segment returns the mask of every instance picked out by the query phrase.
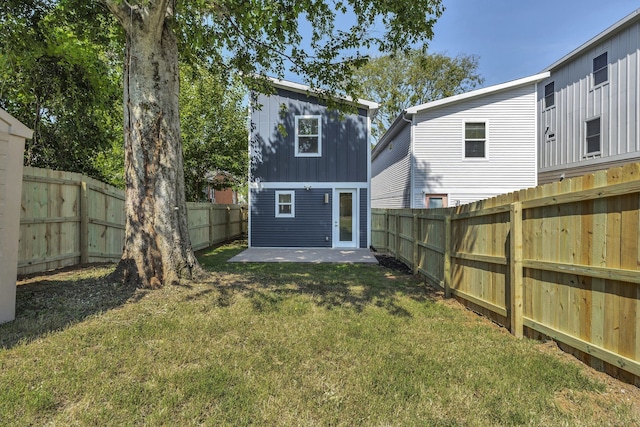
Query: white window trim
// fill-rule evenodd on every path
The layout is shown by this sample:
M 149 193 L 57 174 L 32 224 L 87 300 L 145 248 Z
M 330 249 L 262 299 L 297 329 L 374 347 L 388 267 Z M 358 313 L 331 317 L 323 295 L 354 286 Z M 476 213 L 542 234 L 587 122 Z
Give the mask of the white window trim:
M 609 64 L 608 51 L 604 51 L 599 54 L 593 57 L 592 56 L 592 61 L 591 84 L 591 88 L 594 89 L 608 84 L 610 79 L 610 71 Z M 597 70 L 593 70 L 593 60 L 605 54 L 607 55 L 607 62 L 605 66 Z M 595 74 L 603 69 L 607 69 L 607 79 L 601 83 L 595 84 Z
M 602 154 L 603 140 L 603 122 L 600 116 L 595 116 L 584 121 L 584 132 L 585 132 L 583 141 L 584 145 L 584 150 L 585 154 L 584 154 L 583 158 L 588 158 L 596 156 L 600 156 Z M 600 149 L 598 151 L 590 152 L 588 150 L 588 136 L 587 131 L 588 127 L 588 123 L 595 120 L 600 120 L 599 139 L 599 145 Z
M 318 115 L 295 115 L 295 157 L 322 157 L 322 116 Z M 300 119 L 317 119 L 318 123 L 318 153 L 299 153 L 299 126 L 298 124 Z
M 484 162 L 489 160 L 489 120 L 479 118 L 477 119 L 466 119 L 462 121 L 462 151 L 461 149 L 462 160 L 466 162 Z M 485 144 L 485 153 L 484 157 L 466 157 L 466 123 L 485 123 L 485 138 L 484 140 Z
M 545 111 L 553 109 L 556 107 L 556 98 L 555 83 L 555 79 L 554 81 L 550 81 L 550 82 L 543 86 L 543 111 Z M 547 96 L 545 95 L 547 86 L 548 86 L 553 84 L 554 88 L 553 93 L 554 102 L 551 106 L 547 106 Z
M 448 203 L 449 195 L 445 193 L 429 193 L 423 192 L 423 198 L 424 208 L 427 209 L 432 209 L 434 208 L 429 208 L 429 203 L 430 199 L 441 199 L 442 201 L 442 207 L 444 208 L 448 207 Z
M 275 191 L 275 218 L 295 218 L 295 190 L 290 190 L 288 191 Z M 286 194 L 291 195 L 291 214 L 282 214 L 279 209 L 280 205 L 279 200 L 279 195 Z

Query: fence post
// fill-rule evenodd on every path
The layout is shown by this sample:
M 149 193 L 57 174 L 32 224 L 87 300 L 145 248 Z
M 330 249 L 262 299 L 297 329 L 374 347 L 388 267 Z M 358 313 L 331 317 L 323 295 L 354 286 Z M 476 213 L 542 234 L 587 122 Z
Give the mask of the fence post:
M 389 252 L 389 216 L 388 209 L 385 209 L 384 218 L 384 242 L 385 248 L 384 248 L 386 252 Z
M 401 253 L 401 238 L 400 234 L 401 224 L 402 218 L 399 211 L 397 212 L 396 213 L 396 228 L 395 249 L 395 256 L 398 260 Z
M 87 182 L 81 180 L 80 185 L 80 240 L 80 263 L 85 264 L 89 262 L 89 214 L 88 209 L 89 205 L 88 200 L 88 189 Z
M 248 234 L 249 226 L 249 217 L 250 213 L 248 205 L 245 209 L 243 206 L 243 232 L 244 234 Z
M 212 246 L 214 241 L 214 228 L 213 224 L 214 216 L 214 206 L 212 203 L 209 207 L 208 212 L 209 212 L 208 219 L 209 231 L 209 246 Z
M 523 336 L 523 245 L 522 208 L 522 202 L 513 202 L 510 207 L 510 223 L 511 227 L 510 232 L 510 255 L 509 260 L 510 266 L 510 317 L 511 333 L 519 339 Z
M 452 238 L 451 233 L 452 229 L 451 224 L 451 216 L 447 215 L 445 218 L 445 231 L 444 229 L 445 237 L 444 269 L 444 288 L 445 298 L 450 298 L 451 294 L 451 242 Z
M 231 235 L 231 210 L 229 206 L 226 207 L 225 228 L 225 240 L 229 240 Z
M 419 247 L 418 243 L 420 238 L 419 227 L 418 215 L 415 211 L 413 214 L 412 232 L 413 248 L 413 273 L 414 275 L 418 274 L 420 266 L 419 263 Z

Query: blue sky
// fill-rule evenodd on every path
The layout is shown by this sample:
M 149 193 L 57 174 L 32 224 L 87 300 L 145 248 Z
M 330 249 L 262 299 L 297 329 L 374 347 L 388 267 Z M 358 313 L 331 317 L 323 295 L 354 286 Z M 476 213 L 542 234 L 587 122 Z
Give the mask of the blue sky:
M 631 0 L 536 0 L 444 0 L 446 10 L 434 28 L 435 36 L 429 44 L 429 50 L 454 56 L 460 53 L 479 55 L 480 59 L 479 73 L 485 78 L 484 87 L 537 73 L 640 7 L 640 2 Z
M 445 11 L 434 28 L 434 38 L 429 44 L 429 50 L 433 53 L 444 53 L 450 56 L 461 54 L 473 54 L 479 57 L 479 72 L 485 78 L 484 87 L 535 74 L 640 7 L 640 1 L 634 0 L 481 0 L 444 0 Z M 292 81 L 303 82 L 300 77 L 288 73 L 285 78 Z

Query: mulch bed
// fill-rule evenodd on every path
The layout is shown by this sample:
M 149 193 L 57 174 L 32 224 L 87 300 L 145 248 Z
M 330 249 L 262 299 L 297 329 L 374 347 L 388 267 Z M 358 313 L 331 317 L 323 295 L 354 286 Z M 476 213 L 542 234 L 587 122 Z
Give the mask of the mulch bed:
M 400 261 L 389 255 L 377 253 L 374 254 L 378 261 L 379 265 L 384 266 L 382 267 L 388 268 L 401 273 L 409 275 L 413 274 L 412 270 L 407 265 Z

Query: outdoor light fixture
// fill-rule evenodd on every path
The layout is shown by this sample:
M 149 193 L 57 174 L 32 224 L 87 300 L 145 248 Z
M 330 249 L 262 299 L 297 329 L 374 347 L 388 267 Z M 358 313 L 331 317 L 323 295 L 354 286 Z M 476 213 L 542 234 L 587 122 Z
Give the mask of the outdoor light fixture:
M 329 195 L 330 194 L 326 193 L 324 195 L 324 203 L 327 204 L 329 203 Z

